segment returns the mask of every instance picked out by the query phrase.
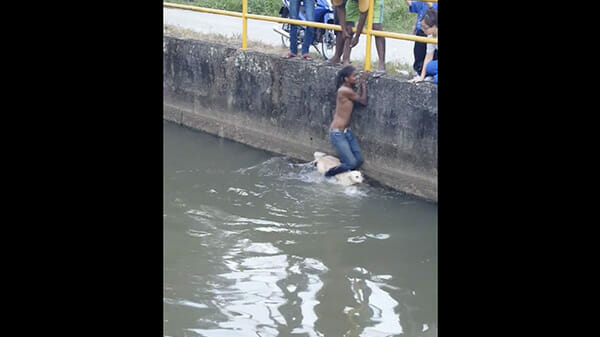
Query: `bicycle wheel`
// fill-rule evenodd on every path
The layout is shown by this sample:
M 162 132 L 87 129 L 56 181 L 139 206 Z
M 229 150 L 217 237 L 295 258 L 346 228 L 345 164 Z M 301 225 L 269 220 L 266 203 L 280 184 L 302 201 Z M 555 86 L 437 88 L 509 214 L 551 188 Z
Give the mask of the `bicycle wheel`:
M 321 45 L 322 55 L 326 61 L 327 60 L 330 59 L 335 53 L 335 47 L 336 39 L 335 34 L 333 30 L 326 29 L 325 32 L 322 37 Z
M 282 43 L 285 47 L 289 49 L 289 38 L 282 35 L 281 37 Z M 288 37 L 289 36 L 290 26 L 288 23 L 282 23 L 282 30 L 288 33 Z

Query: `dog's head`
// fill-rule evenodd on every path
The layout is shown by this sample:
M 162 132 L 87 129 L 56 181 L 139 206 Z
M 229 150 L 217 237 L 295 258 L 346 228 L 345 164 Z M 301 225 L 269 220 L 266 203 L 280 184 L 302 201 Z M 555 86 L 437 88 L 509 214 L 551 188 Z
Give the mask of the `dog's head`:
M 312 155 L 314 155 L 314 159 L 317 160 L 325 156 L 326 156 L 326 154 L 322 152 L 317 151 Z
M 355 184 L 363 183 L 364 179 L 362 172 L 357 170 L 353 170 L 349 171 L 349 179 Z

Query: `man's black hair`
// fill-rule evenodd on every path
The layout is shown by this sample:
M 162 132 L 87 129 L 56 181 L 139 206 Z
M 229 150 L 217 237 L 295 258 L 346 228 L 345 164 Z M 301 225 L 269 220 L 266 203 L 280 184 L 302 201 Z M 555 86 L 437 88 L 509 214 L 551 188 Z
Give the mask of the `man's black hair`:
M 355 68 L 351 65 L 349 65 L 344 67 L 338 72 L 337 77 L 337 88 L 341 88 L 340 87 L 344 82 L 344 78 L 350 76 L 355 70 Z

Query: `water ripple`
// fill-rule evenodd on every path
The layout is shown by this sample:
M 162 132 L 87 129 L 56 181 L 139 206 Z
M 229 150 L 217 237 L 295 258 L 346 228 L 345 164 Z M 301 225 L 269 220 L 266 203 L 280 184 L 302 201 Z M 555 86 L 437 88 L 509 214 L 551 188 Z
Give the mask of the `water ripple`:
M 262 254 L 277 254 L 282 252 L 279 248 L 275 247 L 272 243 L 266 242 L 268 243 L 252 243 L 247 247 L 242 250 L 245 252 L 252 252 Z
M 164 302 L 168 304 L 174 305 L 178 305 L 190 307 L 199 309 L 203 309 L 208 308 L 208 306 L 204 304 L 190 301 L 188 300 L 177 300 L 168 298 L 164 298 Z
M 379 233 L 381 234 L 376 234 L 366 233 L 365 236 L 370 238 L 382 240 L 388 239 L 390 236 L 389 234 Z
M 212 235 L 212 233 L 190 229 L 188 229 L 186 233 L 190 236 L 199 238 Z

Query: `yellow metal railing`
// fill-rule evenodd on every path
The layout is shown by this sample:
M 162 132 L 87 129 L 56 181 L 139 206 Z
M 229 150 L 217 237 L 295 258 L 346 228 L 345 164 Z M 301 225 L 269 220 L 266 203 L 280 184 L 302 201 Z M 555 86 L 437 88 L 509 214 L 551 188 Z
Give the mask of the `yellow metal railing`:
M 247 13 L 247 0 L 242 0 L 242 12 L 237 12 L 186 5 L 164 2 L 162 6 L 166 7 L 182 9 L 208 13 L 238 17 L 242 17 L 242 50 L 247 50 L 247 19 L 253 19 L 258 20 L 292 24 L 341 31 L 341 25 L 326 24 L 312 21 L 308 21 L 269 16 L 252 14 Z M 425 43 L 432 43 L 437 44 L 437 37 L 435 39 L 414 35 L 375 30 L 372 29 L 373 13 L 374 0 L 370 0 L 367 18 L 367 24 L 361 33 L 366 35 L 365 70 L 370 71 L 371 37 L 375 36 L 387 37 L 397 39 L 408 40 Z M 427 0 L 430 2 L 438 2 L 438 0 Z M 356 26 L 352 29 L 356 33 Z

